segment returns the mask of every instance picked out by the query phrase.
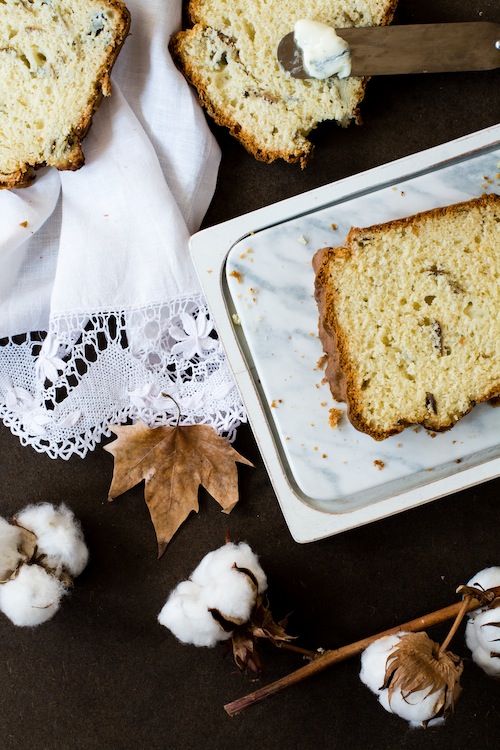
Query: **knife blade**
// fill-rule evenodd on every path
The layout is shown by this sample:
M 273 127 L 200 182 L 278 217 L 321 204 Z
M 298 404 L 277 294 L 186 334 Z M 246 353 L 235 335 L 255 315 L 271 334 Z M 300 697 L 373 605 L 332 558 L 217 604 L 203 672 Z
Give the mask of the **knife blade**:
M 336 29 L 337 35 L 346 41 L 350 48 L 352 76 L 365 76 L 489 70 L 500 67 L 500 26 L 498 22 L 468 22 L 362 27 Z M 290 32 L 278 43 L 277 56 L 280 66 L 294 77 L 303 79 L 314 78 L 303 67 L 302 51 L 295 41 L 294 32 Z

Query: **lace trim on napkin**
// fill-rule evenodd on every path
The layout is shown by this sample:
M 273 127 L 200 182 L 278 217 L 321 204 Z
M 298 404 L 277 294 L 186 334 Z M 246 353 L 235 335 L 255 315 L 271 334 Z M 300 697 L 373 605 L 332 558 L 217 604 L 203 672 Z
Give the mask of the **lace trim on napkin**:
M 179 424 L 208 424 L 232 442 L 238 426 L 247 420 L 240 396 L 203 298 L 201 294 L 142 308 L 88 315 L 68 314 L 51 318 L 48 333 L 34 333 L 0 339 L 0 418 L 23 443 L 51 456 L 67 459 L 75 453 L 82 458 L 110 433 L 109 425 L 140 419 L 150 426 L 175 425 L 181 412 Z

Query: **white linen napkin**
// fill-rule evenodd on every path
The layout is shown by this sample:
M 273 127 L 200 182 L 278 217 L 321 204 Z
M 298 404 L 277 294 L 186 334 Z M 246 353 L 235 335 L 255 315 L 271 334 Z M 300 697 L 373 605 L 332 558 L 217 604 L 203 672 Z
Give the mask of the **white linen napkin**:
M 133 417 L 151 425 L 176 423 L 180 411 L 181 423 L 205 423 L 232 438 L 246 414 L 214 328 L 188 252 L 189 235 L 198 228 L 215 190 L 220 152 L 193 93 L 167 52 L 170 37 L 180 26 L 182 0 L 127 0 L 132 19 L 131 31 L 112 72 L 112 97 L 104 100 L 83 143 L 86 165 L 76 172 L 61 172 L 48 168 L 41 170 L 31 188 L 0 192 L 0 417 L 23 442 L 54 457 L 84 456 L 109 431 L 107 426 Z

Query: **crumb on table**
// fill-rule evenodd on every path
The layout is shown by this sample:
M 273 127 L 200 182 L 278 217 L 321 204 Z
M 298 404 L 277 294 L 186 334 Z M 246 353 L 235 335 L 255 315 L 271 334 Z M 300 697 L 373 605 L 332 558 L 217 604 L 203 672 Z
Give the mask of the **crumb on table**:
M 377 459 L 373 461 L 374 465 L 375 466 L 380 470 L 381 470 L 385 467 L 385 463 L 381 460 Z

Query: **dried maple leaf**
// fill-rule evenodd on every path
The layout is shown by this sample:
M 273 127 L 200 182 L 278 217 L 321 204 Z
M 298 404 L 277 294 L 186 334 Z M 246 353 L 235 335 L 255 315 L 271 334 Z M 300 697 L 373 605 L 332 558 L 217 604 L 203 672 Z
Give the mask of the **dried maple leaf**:
M 388 688 L 390 701 L 391 697 L 396 690 L 400 691 L 404 699 L 416 691 L 427 690 L 428 695 L 438 691 L 443 693 L 436 704 L 435 715 L 447 716 L 453 709 L 461 691 L 460 680 L 463 669 L 463 663 L 461 659 L 450 651 L 441 651 L 439 645 L 430 639 L 426 632 L 406 633 L 402 636 L 393 653 L 388 657 L 383 688 Z
M 229 513 L 238 501 L 238 479 L 236 461 L 251 466 L 250 462 L 233 449 L 227 440 L 219 436 L 211 427 L 204 425 L 150 428 L 141 422 L 128 426 L 114 426 L 110 428 L 117 437 L 116 441 L 104 448 L 115 457 L 113 476 L 108 499 L 114 499 L 145 479 L 145 498 L 155 530 L 158 544 L 158 558 L 162 555 L 172 537 L 191 512 L 199 510 L 198 495 L 199 485 L 203 486 L 221 506 L 224 512 Z

